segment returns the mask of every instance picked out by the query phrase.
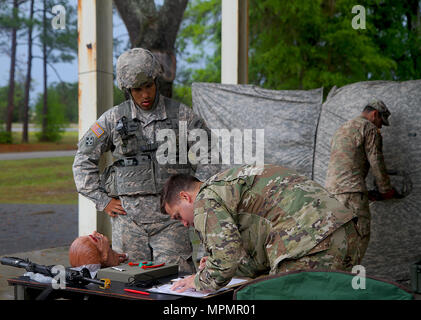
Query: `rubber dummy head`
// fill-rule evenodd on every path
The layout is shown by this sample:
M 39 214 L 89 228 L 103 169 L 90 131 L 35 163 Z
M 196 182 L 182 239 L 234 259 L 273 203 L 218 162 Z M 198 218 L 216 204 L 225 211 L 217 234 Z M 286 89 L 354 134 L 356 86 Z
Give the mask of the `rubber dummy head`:
M 100 252 L 94 244 L 90 241 L 89 236 L 82 236 L 75 239 L 71 245 L 69 251 L 69 261 L 71 266 L 74 267 L 91 264 L 101 264 L 101 257 Z

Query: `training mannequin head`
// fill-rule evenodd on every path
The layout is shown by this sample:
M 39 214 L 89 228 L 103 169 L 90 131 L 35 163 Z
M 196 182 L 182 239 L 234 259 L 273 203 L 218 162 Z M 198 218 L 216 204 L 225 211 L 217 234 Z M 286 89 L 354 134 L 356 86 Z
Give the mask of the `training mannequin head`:
M 71 245 L 69 251 L 69 261 L 71 266 L 74 267 L 91 264 L 101 264 L 101 255 L 98 249 L 92 242 L 89 238 L 89 236 L 82 236 L 75 239 Z

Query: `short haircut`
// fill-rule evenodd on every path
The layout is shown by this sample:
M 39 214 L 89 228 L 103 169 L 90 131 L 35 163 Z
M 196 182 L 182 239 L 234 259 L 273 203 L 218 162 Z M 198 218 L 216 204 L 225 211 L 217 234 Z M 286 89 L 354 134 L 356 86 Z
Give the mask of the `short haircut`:
M 170 177 L 165 184 L 162 191 L 160 204 L 162 213 L 167 214 L 165 208 L 165 204 L 172 204 L 176 200 L 178 196 L 181 191 L 190 191 L 193 187 L 195 183 L 200 182 L 200 180 L 195 177 L 191 175 L 185 174 L 177 174 Z
M 378 110 L 369 105 L 368 105 L 363 109 L 363 113 L 364 112 L 368 113 L 376 110 Z

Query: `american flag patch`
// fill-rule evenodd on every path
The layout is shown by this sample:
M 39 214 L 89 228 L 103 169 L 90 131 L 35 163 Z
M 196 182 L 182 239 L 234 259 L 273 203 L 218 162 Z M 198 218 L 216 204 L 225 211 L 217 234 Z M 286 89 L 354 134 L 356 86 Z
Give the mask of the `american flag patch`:
M 97 124 L 99 123 L 95 123 L 91 128 L 91 129 L 95 135 L 99 138 L 100 138 L 100 137 L 104 132 L 104 130 Z

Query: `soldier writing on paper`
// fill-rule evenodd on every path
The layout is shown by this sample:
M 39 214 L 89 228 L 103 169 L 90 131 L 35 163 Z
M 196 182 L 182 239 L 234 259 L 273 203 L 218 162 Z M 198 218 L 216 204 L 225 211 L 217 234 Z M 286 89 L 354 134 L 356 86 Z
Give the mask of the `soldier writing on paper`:
M 274 165 L 254 166 L 248 165 L 230 169 L 217 174 L 202 183 L 191 175 L 176 175 L 170 178 L 165 185 L 161 198 L 161 210 L 188 227 L 193 226 L 199 235 L 208 255 L 202 259 L 199 272 L 174 284 L 172 289 L 181 292 L 191 288 L 198 290 L 216 290 L 226 285 L 233 276 L 255 277 L 261 274 L 271 274 L 302 269 L 351 270 L 352 266 L 359 263 L 360 259 L 358 249 L 360 238 L 356 230 L 356 216 L 318 184 L 290 169 Z

